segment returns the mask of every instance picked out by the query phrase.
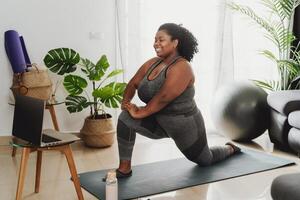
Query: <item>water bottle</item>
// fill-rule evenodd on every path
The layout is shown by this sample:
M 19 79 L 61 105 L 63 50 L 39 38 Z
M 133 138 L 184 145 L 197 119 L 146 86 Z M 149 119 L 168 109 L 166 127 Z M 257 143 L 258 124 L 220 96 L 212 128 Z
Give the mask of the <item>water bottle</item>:
M 114 171 L 110 171 L 107 173 L 106 182 L 106 200 L 118 200 L 118 182 L 116 176 L 116 172 Z

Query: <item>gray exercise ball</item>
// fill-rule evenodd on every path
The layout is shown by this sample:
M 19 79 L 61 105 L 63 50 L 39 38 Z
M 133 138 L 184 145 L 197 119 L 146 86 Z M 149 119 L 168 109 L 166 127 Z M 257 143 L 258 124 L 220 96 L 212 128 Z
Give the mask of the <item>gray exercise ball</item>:
M 217 90 L 212 103 L 212 119 L 214 124 L 219 131 L 223 134 L 228 137 L 232 140 L 246 142 L 251 140 L 261 135 L 268 128 L 269 124 L 270 115 L 270 111 L 269 107 L 267 103 L 267 93 L 262 89 L 257 86 L 253 83 L 249 81 L 245 82 L 233 82 L 220 88 L 221 89 Z

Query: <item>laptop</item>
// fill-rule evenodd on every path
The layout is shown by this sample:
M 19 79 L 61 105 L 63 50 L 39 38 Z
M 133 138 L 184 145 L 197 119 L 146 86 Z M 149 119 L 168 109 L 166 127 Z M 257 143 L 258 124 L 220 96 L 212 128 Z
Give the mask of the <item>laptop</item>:
M 53 130 L 49 129 L 47 130 L 43 130 L 43 122 L 44 112 L 46 104 L 46 101 L 32 97 L 17 95 L 15 98 L 15 105 L 13 122 L 13 126 L 12 135 L 27 142 L 32 145 L 44 147 L 47 146 L 54 146 L 72 142 L 81 139 L 69 133 L 63 133 Z

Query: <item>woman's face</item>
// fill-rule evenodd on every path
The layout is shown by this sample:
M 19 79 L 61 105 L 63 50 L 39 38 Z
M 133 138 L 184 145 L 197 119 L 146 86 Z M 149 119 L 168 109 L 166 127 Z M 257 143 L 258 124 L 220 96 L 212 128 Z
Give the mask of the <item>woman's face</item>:
M 166 58 L 166 57 L 177 52 L 177 47 L 178 41 L 177 39 L 173 40 L 172 40 L 170 35 L 165 31 L 163 30 L 161 30 L 156 33 L 154 45 L 153 46 L 158 57 Z

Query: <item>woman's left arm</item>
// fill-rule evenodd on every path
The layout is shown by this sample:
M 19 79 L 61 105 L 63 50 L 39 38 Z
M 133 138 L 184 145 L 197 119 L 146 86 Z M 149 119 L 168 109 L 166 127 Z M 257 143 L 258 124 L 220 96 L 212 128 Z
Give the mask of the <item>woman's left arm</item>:
M 146 106 L 142 107 L 138 107 L 133 104 L 128 104 L 127 109 L 130 114 L 133 118 L 139 119 L 147 117 L 159 111 L 171 102 L 177 97 L 184 92 L 184 90 L 194 82 L 194 77 L 192 69 L 189 63 L 185 61 L 180 61 L 170 66 L 167 72 L 166 80 L 157 94 L 150 100 Z

